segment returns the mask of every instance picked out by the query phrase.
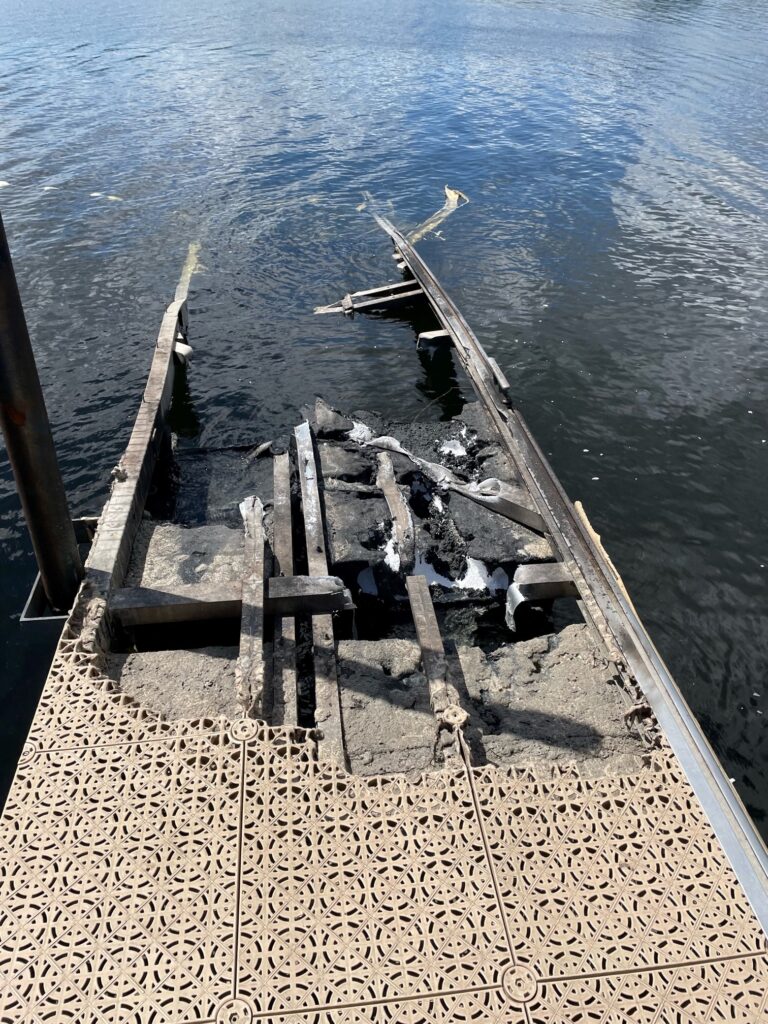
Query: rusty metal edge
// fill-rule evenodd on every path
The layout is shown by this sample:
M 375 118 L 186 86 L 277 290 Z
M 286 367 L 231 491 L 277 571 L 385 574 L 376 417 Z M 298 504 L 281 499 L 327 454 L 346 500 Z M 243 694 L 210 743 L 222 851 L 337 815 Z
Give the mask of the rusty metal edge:
M 534 495 L 549 521 L 552 538 L 565 559 L 574 559 L 629 669 L 643 691 L 671 747 L 686 774 L 762 927 L 768 933 L 768 850 L 667 667 L 630 602 L 626 599 L 606 558 L 593 541 L 524 420 L 505 395 L 499 393 L 492 403 L 470 374 L 475 391 L 486 408 L 498 415 L 504 406 L 504 417 L 537 491 Z M 397 228 L 385 218 L 374 214 L 375 221 L 390 237 L 414 277 L 419 282 L 439 322 L 447 330 L 462 362 L 474 361 L 484 384 L 494 378 L 491 361 L 458 309 L 424 261 Z

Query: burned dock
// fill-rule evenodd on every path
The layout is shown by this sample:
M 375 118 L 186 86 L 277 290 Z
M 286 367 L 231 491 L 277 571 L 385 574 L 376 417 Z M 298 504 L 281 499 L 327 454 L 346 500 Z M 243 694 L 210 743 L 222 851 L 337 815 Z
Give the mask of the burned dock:
M 571 504 L 511 400 L 509 383 L 407 238 L 381 218 L 403 278 L 320 309 L 344 315 L 425 302 L 436 321 L 415 343 L 449 345 L 473 386 L 476 398 L 451 422 L 386 423 L 371 410 L 335 410 L 319 398 L 289 435 L 228 450 L 176 448 L 166 422 L 179 353 L 188 353 L 187 275 L 163 319 L 136 425 L 112 484 L 19 766 L 4 816 L 0 899 L 6 919 L 0 1020 L 12 1022 L 391 1022 L 764 1021 L 768 1015 L 768 861 L 764 847 L 652 644 L 582 508 Z

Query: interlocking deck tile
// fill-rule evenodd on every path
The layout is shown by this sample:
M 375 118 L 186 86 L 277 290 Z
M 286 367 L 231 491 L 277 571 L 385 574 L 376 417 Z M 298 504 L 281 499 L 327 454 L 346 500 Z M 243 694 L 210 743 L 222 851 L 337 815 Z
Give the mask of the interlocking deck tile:
M 396 776 L 363 779 L 319 760 L 312 735 L 249 720 L 164 723 L 112 691 L 91 657 L 67 638 L 61 643 L 4 815 L 0 900 L 4 919 L 0 1021 L 9 1024 L 76 1021 L 80 1024 L 191 1024 L 197 1022 L 309 1024 L 497 1021 L 501 1024 L 736 1021 L 763 1024 L 768 1020 L 768 953 L 764 936 L 675 758 L 667 754 L 633 776 L 583 780 L 569 773 L 541 779 L 533 772 L 461 765 L 411 780 Z

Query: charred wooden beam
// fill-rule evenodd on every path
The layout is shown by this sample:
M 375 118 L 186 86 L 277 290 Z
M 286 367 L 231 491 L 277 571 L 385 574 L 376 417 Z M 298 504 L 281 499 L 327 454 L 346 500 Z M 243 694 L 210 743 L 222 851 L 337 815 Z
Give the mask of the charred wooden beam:
M 431 707 L 440 725 L 454 730 L 464 725 L 468 719 L 468 715 L 461 706 L 459 693 L 449 680 L 445 650 L 436 617 L 426 577 L 418 575 L 406 577 L 406 586 L 421 653 L 423 669 L 427 678 Z
M 355 606 L 349 591 L 339 577 L 331 576 L 293 576 L 289 577 L 272 577 L 267 582 L 267 596 L 266 607 L 270 614 L 281 616 L 293 616 L 297 614 L 324 615 L 335 612 L 353 610 Z
M 372 310 L 415 298 L 423 294 L 421 287 L 414 279 L 404 281 L 348 294 L 339 302 L 324 306 L 315 307 L 314 314 L 336 313 L 341 312 L 349 314 L 358 311 Z
M 312 625 L 315 678 L 315 721 L 321 734 L 318 745 L 320 756 L 341 766 L 347 767 L 344 739 L 333 623 L 332 615 L 320 615 L 313 618 Z M 294 429 L 301 494 L 309 575 L 323 576 L 328 574 L 328 567 L 322 509 L 313 441 L 309 425 L 306 421 Z
M 298 721 L 298 705 L 296 652 L 296 624 L 293 617 L 276 615 L 274 623 L 273 659 L 273 721 L 277 724 L 297 725 Z M 275 578 L 293 576 L 293 566 L 292 507 L 290 485 L 290 455 L 286 452 L 274 456 L 273 475 L 273 495 L 274 499 L 273 520 L 273 546 Z
M 454 492 L 478 504 L 511 520 L 543 534 L 547 533 L 545 521 L 539 513 L 515 500 L 512 496 L 515 492 L 506 484 L 496 478 L 490 478 L 479 482 L 465 485 L 453 484 L 448 485 Z
M 240 581 L 229 583 L 182 585 L 162 590 L 140 587 L 118 589 L 110 596 L 109 609 L 124 627 L 204 621 L 237 617 L 241 615 L 242 601 L 242 585 Z

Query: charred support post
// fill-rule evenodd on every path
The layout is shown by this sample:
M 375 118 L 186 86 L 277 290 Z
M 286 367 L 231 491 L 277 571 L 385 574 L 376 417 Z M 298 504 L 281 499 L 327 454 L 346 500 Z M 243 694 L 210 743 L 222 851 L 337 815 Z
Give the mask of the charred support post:
M 0 216 L 0 419 L 21 502 L 31 537 L 45 592 L 52 607 L 58 611 L 67 611 L 72 605 L 84 572 L 65 492 L 57 461 L 49 422 L 3 224 Z

